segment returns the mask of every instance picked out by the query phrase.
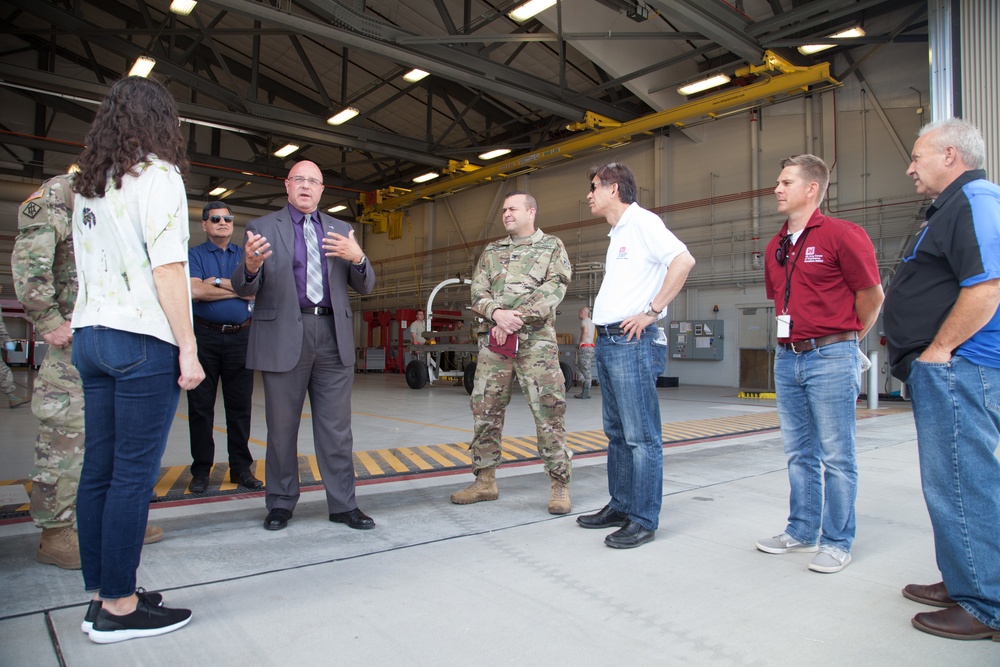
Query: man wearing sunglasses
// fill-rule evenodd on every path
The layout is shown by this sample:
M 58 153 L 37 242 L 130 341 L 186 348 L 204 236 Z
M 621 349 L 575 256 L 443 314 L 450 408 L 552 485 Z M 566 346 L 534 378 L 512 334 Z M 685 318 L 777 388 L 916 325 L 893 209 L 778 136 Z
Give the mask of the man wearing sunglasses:
M 829 183 L 829 168 L 820 158 L 809 154 L 783 159 L 775 191 L 779 213 L 788 217 L 778 234 L 769 242 L 765 254 L 765 281 L 767 297 L 775 302 L 778 344 L 775 352 L 774 373 L 779 419 L 790 483 L 790 508 L 787 526 L 782 534 L 755 542 L 758 550 L 772 554 L 799 552 L 816 553 L 808 568 L 821 573 L 838 573 L 851 562 L 851 549 L 855 534 L 855 501 L 857 489 L 857 469 L 855 453 L 855 409 L 861 381 L 861 356 L 857 345 L 875 323 L 884 296 L 873 246 L 866 232 L 855 224 L 823 215 L 819 209 Z
M 216 396 L 221 379 L 226 419 L 229 472 L 229 481 L 249 489 L 260 489 L 263 485 L 250 470 L 253 462 L 249 446 L 254 371 L 245 367 L 251 312 L 249 299 L 235 295 L 229 278 L 241 260 L 244 249 L 231 242 L 234 218 L 232 211 L 224 202 L 216 201 L 203 206 L 202 227 L 208 240 L 189 251 L 195 333 L 197 338 L 199 359 L 206 376 L 196 388 L 188 392 L 190 446 L 192 455 L 190 493 L 203 493 L 207 491 L 215 454 L 214 431 Z

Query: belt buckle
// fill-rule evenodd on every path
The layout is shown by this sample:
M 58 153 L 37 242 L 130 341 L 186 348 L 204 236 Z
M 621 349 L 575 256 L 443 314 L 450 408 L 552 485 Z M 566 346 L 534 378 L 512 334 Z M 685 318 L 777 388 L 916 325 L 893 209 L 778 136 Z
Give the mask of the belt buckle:
M 223 334 L 235 333 L 239 331 L 240 325 L 222 324 L 220 330 Z
M 792 352 L 796 354 L 800 354 L 801 352 L 795 348 L 795 342 L 789 342 L 788 345 Z M 804 341 L 801 342 L 808 342 L 808 340 Z

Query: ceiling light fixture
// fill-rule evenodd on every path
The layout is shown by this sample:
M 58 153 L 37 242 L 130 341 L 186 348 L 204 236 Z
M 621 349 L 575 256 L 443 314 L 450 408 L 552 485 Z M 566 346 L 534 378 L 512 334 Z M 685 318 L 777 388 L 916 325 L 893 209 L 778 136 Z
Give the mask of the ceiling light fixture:
M 207 193 L 210 196 L 216 196 L 220 195 L 225 192 L 226 192 L 226 188 L 222 186 L 218 186 Z
M 192 12 L 197 4 L 197 0 L 172 0 L 172 1 L 169 7 L 170 12 L 178 15 L 187 16 Z
M 145 55 L 144 55 L 137 58 L 129 72 L 128 76 L 147 77 L 154 67 L 156 63 L 155 59 Z
M 676 90 L 679 94 L 687 96 L 726 84 L 730 81 L 730 77 L 725 74 L 716 74 L 711 76 L 682 86 Z
M 418 82 L 429 75 L 429 73 L 425 71 L 420 69 L 415 68 L 404 74 L 402 78 L 406 81 L 412 83 Z
M 358 109 L 353 107 L 346 107 L 335 115 L 327 119 L 326 123 L 333 125 L 339 125 L 355 117 L 360 113 Z
M 556 4 L 556 0 L 530 0 L 522 4 L 509 13 L 508 16 L 515 21 L 522 22 L 527 20 Z
M 333 214 L 331 213 L 336 213 L 341 211 L 346 210 L 347 206 L 342 204 L 330 207 L 327 212 Z
M 853 38 L 862 37 L 867 34 L 862 27 L 855 27 L 835 34 L 827 36 L 830 38 Z M 837 45 L 833 44 L 821 44 L 819 45 L 805 45 L 798 47 L 798 51 L 804 55 L 809 55 L 832 48 Z
M 502 148 L 498 148 L 478 155 L 479 159 L 486 160 L 490 160 L 507 154 L 511 152 L 511 149 Z
M 423 183 L 437 178 L 441 175 L 436 172 L 429 172 L 412 179 L 414 183 Z
M 290 143 L 289 143 L 274 152 L 274 156 L 281 158 L 285 158 L 296 151 L 299 150 L 300 146 Z

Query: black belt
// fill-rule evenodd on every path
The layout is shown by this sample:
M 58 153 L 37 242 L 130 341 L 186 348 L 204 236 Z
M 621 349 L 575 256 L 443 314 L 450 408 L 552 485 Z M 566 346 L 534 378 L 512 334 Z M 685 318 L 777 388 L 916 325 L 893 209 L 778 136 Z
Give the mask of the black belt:
M 306 314 L 310 314 L 320 316 L 327 316 L 332 315 L 334 309 L 326 307 L 311 307 L 307 308 L 300 308 L 301 313 Z
M 224 334 L 233 334 L 238 333 L 244 329 L 249 327 L 251 323 L 251 319 L 249 318 L 240 324 L 221 324 L 212 322 L 196 316 L 194 318 L 194 322 L 200 325 Z
M 780 346 L 793 352 L 798 353 L 802 353 L 836 343 L 857 340 L 857 332 L 853 331 L 849 331 L 805 340 L 788 343 L 779 343 Z
M 619 336 L 628 335 L 626 331 L 621 326 L 621 322 L 609 325 L 596 325 L 597 332 L 599 336 Z

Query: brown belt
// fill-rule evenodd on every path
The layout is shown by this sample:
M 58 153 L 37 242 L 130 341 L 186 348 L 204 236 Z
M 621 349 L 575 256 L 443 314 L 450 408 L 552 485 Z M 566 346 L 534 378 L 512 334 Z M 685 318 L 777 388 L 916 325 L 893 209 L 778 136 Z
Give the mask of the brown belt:
M 788 343 L 779 343 L 780 346 L 795 353 L 803 353 L 832 344 L 847 341 L 857 340 L 857 332 L 852 331 L 828 335 L 813 339 L 809 339 Z
M 228 334 L 235 334 L 250 326 L 251 319 L 246 320 L 240 324 L 223 324 L 211 322 L 199 317 L 194 317 L 194 322 L 200 325 L 221 333 Z

